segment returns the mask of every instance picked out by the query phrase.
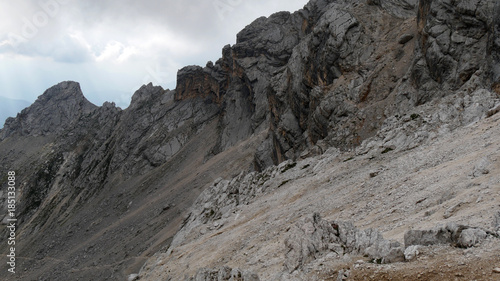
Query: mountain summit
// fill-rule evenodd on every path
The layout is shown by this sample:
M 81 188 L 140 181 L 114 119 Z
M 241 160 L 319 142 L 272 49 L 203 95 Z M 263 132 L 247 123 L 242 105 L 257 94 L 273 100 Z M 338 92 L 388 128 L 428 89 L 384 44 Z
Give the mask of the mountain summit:
M 68 81 L 62 82 L 48 89 L 29 107 L 25 109 L 15 118 L 8 119 L 0 135 L 0 140 L 7 138 L 12 134 L 27 135 L 40 135 L 61 132 L 68 129 L 78 121 L 83 116 L 95 110 L 97 107 L 91 103 L 84 97 L 79 84 L 75 82 Z
M 0 166 L 3 171 L 16 171 L 16 274 L 9 275 L 9 280 L 304 280 L 380 280 L 389 279 L 410 280 L 411 275 L 435 278 L 432 272 L 443 272 L 443 277 L 494 278 L 494 267 L 483 272 L 476 269 L 498 263 L 498 237 L 500 232 L 498 145 L 500 78 L 499 33 L 500 3 L 492 0 L 312 0 L 295 13 L 281 12 L 257 19 L 237 34 L 237 44 L 224 46 L 221 59 L 203 66 L 186 66 L 178 71 L 176 89 L 171 90 L 149 84 L 137 89 L 128 108 L 122 110 L 110 102 L 97 107 L 86 100 L 77 82 L 63 82 L 47 90 L 36 102 L 8 121 L 0 132 Z M 8 224 L 8 192 L 0 192 L 3 224 Z M 449 259 L 464 264 L 463 269 L 443 263 Z M 11 251 L 4 242 L 0 248 L 5 257 Z M 9 183 L 9 176 L 2 176 L 2 187 Z M 390 269 L 378 263 L 392 263 Z M 11 235 L 5 227 L 1 235 Z M 0 271 L 10 266 L 2 262 Z M 448 267 L 461 272 L 447 272 Z

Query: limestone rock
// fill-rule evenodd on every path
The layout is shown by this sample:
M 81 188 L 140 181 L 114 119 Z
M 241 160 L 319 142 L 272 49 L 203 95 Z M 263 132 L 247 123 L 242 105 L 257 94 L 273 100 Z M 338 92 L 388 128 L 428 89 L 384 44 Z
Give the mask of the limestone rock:
M 410 230 L 405 233 L 404 238 L 405 248 L 414 245 L 421 245 L 425 246 L 439 244 L 449 244 L 453 242 L 452 235 L 455 226 L 447 225 L 445 226 L 438 226 L 432 229 L 428 230 Z M 456 232 L 454 236 L 457 236 Z
M 152 241 L 165 236 L 165 247 L 170 249 L 229 224 L 227 220 L 241 207 L 274 190 L 288 186 L 311 170 L 318 173 L 323 165 L 334 165 L 330 156 L 310 162 L 312 169 L 297 167 L 297 159 L 318 155 L 329 148 L 353 152 L 345 161 L 369 153 L 367 162 L 386 159 L 495 113 L 500 91 L 500 3 L 492 0 L 354 0 L 312 0 L 296 13 L 281 12 L 255 20 L 237 34 L 236 44 L 223 47 L 221 59 L 203 66 L 188 66 L 179 70 L 176 89 L 171 91 L 151 84 L 143 86 L 134 93 L 129 107 L 123 110 L 108 102 L 99 107 L 86 101 L 77 82 L 63 82 L 49 89 L 31 106 L 7 121 L 0 133 L 0 165 L 4 170 L 15 169 L 20 175 L 19 220 L 26 245 L 26 278 L 52 280 L 87 279 L 104 280 L 119 269 L 116 278 L 126 279 L 125 263 L 117 262 L 100 267 L 91 264 L 97 260 L 131 261 L 130 256 L 145 256 L 164 241 Z M 352 253 L 367 255 L 376 261 L 387 262 L 401 260 L 404 254 L 397 244 L 383 239 L 377 230 L 358 230 L 349 222 L 327 222 L 313 215 L 290 227 L 287 243 L 287 269 L 293 270 L 327 253 L 340 256 Z M 411 245 L 444 243 L 466 246 L 478 244 L 489 231 L 464 226 L 448 225 L 429 230 L 408 231 L 404 244 Z M 466 172 L 481 177 L 494 168 L 489 159 Z M 56 269 L 44 258 L 59 255 L 69 249 L 67 262 Z M 375 172 L 365 171 L 363 178 L 375 184 L 389 175 Z M 78 275 L 92 271 L 82 270 L 93 266 L 97 273 L 91 277 Z M 211 182 L 213 178 L 233 176 L 241 171 L 235 178 Z M 178 215 L 184 211 L 191 214 L 182 222 Z M 170 246 L 171 229 L 179 229 Z M 222 153 L 232 156 L 222 161 L 216 157 Z M 454 205 L 446 217 L 464 206 Z M 417 207 L 428 208 L 431 200 L 427 200 Z M 218 269 L 207 269 L 208 274 L 223 272 Z M 99 237 L 99 242 L 92 241 L 84 237 Z M 498 215 L 493 227 L 499 231 Z M 173 200 L 177 207 L 166 208 Z M 66 276 L 73 267 L 75 276 Z M 55 241 L 65 241 L 59 249 Z
M 220 267 L 222 268 L 210 269 L 200 269 L 195 276 L 185 280 L 194 281 L 258 281 L 260 280 L 257 274 L 247 271 L 243 271 L 239 269 L 232 269 L 228 267 Z
M 407 247 L 404 252 L 405 260 L 407 261 L 411 261 L 415 260 L 420 253 L 420 251 L 419 251 L 421 246 L 419 245 L 414 245 Z
M 413 16 L 415 13 L 417 5 L 418 0 L 379 0 L 375 1 L 370 1 L 374 2 L 379 5 L 383 8 L 387 10 L 392 14 L 398 17 L 404 18 Z
M 380 263 L 390 263 L 404 260 L 404 255 L 399 243 L 385 240 L 379 232 L 371 229 L 363 230 L 359 230 L 353 226 L 351 222 L 338 222 L 334 221 L 330 222 L 322 219 L 319 214 L 316 213 L 305 218 L 291 227 L 288 231 L 288 235 L 285 241 L 286 252 L 285 257 L 285 267 L 290 273 L 302 267 L 313 260 L 331 251 L 335 251 L 338 256 L 342 256 L 345 254 L 358 254 L 365 255 Z
M 230 180 L 217 179 L 199 195 L 190 210 L 190 215 L 186 220 L 183 226 L 175 236 L 171 245 L 171 249 L 180 244 L 185 243 L 191 233 L 195 232 L 200 227 L 205 231 L 203 226 L 215 223 L 219 226 L 223 224 L 225 219 L 233 213 L 239 205 L 247 205 L 254 201 L 256 197 L 273 191 L 274 189 L 279 188 L 288 181 L 300 177 L 304 171 L 296 171 L 296 162 L 288 160 L 277 166 L 272 166 L 259 173 L 257 172 L 246 173 L 242 172 L 237 176 Z M 279 177 L 285 177 L 288 179 L 278 184 L 275 179 Z
M 491 164 L 491 163 L 488 158 L 489 157 L 484 157 L 475 165 L 472 173 L 472 177 L 478 177 L 489 173 L 489 168 L 488 168 Z
M 457 242 L 458 246 L 466 248 L 476 246 L 482 242 L 487 236 L 486 232 L 480 229 L 469 228 L 467 229 L 466 229 L 461 232 Z
M 15 118 L 8 119 L 0 133 L 0 141 L 14 134 L 23 136 L 28 135 L 36 136 L 62 132 L 75 126 L 78 120 L 97 109 L 97 107 L 91 103 L 84 97 L 79 84 L 71 81 L 66 81 L 58 84 L 48 89 L 29 107 L 25 109 Z
M 207 67 L 204 69 L 198 66 L 186 66 L 178 71 L 177 76 L 177 86 L 175 94 L 175 100 L 182 100 L 196 98 L 200 98 L 207 99 L 212 102 L 219 103 L 222 101 L 224 90 L 212 73 L 211 69 Z
M 450 6 L 447 1 L 439 1 L 421 0 L 418 6 L 418 50 L 421 55 L 420 61 L 414 65 L 412 72 L 413 78 L 419 88 L 430 90 L 440 88 L 444 90 L 456 90 L 469 80 L 475 72 L 481 69 L 489 72 L 498 67 L 486 59 L 488 44 L 494 44 L 489 34 L 494 30 L 489 28 L 497 18 L 495 14 L 495 1 L 458 1 L 456 6 Z M 420 103 L 431 98 L 421 91 L 415 101 Z
M 138 274 L 130 274 L 127 280 L 129 281 L 133 281 L 137 280 Z
M 445 225 L 439 225 L 429 230 L 410 230 L 405 233 L 404 238 L 405 248 L 415 245 L 430 246 L 428 245 L 447 244 L 455 245 L 465 248 L 475 246 L 481 243 L 489 234 L 485 231 L 481 229 L 462 225 L 458 225 L 454 223 L 449 223 Z
M 494 216 L 493 222 L 492 223 L 493 229 L 497 231 L 498 233 L 500 230 L 500 211 L 497 211 Z

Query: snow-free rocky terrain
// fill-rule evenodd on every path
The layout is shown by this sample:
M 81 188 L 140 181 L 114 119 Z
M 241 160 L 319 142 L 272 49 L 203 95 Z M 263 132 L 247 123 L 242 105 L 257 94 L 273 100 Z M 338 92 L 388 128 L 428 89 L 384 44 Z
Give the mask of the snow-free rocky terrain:
M 254 21 L 237 34 L 237 43 L 223 47 L 221 59 L 202 66 L 186 66 L 178 71 L 176 90 L 167 90 L 149 83 L 136 91 L 128 108 L 122 109 L 109 102 L 97 107 L 85 98 L 77 82 L 66 81 L 53 86 L 14 118 L 9 118 L 0 132 L 1 201 L 2 223 L 7 224 L 7 171 L 16 171 L 16 273 L 6 275 L 9 264 L 0 263 L 1 277 L 10 280 L 500 280 L 500 56 L 500 2 L 492 0 L 313 0 L 295 13 L 281 12 Z M 0 252 L 5 258 L 9 251 L 6 239 L 1 239 Z M 7 227 L 0 228 L 1 238 L 10 236 Z
M 218 179 L 197 199 L 181 230 L 176 235 L 170 248 L 155 255 L 143 268 L 140 280 L 180 280 L 183 275 L 191 276 L 207 274 L 199 268 L 240 268 L 242 273 L 251 271 L 262 280 L 337 280 L 338 272 L 349 270 L 361 280 L 364 272 L 371 268 L 370 280 L 385 280 L 380 273 L 386 271 L 399 275 L 391 280 L 410 280 L 420 274 L 427 274 L 423 280 L 451 280 L 460 275 L 466 280 L 496 280 L 491 271 L 500 263 L 499 221 L 500 171 L 500 143 L 496 140 L 500 134 L 500 115 L 493 116 L 450 133 L 438 134 L 425 144 L 408 151 L 383 153 L 382 149 L 366 150 L 362 147 L 351 152 L 343 153 L 331 148 L 322 155 L 295 162 L 287 161 L 258 173 L 243 174 L 227 180 Z M 403 269 L 411 264 L 428 260 L 426 267 L 413 270 Z M 432 268 L 435 262 L 443 262 L 453 268 Z M 242 280 L 258 280 L 248 272 Z M 482 268 L 476 265 L 488 260 Z M 388 266 L 376 264 L 396 262 Z M 200 280 L 231 280 L 205 278 Z

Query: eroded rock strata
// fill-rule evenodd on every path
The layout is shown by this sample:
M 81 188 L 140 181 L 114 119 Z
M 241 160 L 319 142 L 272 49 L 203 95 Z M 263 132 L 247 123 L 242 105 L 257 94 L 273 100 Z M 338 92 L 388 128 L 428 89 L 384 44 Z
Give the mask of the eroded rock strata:
M 128 108 L 122 110 L 110 102 L 97 107 L 85 99 L 77 82 L 62 82 L 43 93 L 35 103 L 7 121 L 0 133 L 0 165 L 3 171 L 16 170 L 19 270 L 12 280 L 124 280 L 130 277 L 142 280 L 314 280 L 318 278 L 358 278 L 368 266 L 349 262 L 356 257 L 379 264 L 414 259 L 434 245 L 443 243 L 473 250 L 498 238 L 498 195 L 496 130 L 499 96 L 499 32 L 500 4 L 492 0 L 312 0 L 296 13 L 278 12 L 268 17 L 258 18 L 238 33 L 236 44 L 223 47 L 221 59 L 202 66 L 187 66 L 178 71 L 176 90 L 166 90 L 148 83 L 137 90 Z M 2 192 L 2 218 L 5 224 L 6 192 Z M 486 250 L 477 254 L 491 260 Z M 9 250 L 1 244 L 2 253 Z

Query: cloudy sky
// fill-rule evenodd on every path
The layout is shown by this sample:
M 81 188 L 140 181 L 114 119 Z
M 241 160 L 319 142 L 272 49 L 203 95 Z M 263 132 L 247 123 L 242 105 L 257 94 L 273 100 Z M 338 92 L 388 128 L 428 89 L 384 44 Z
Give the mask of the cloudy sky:
M 308 0 L 142 0 L 4 0 L 0 0 L 0 96 L 32 102 L 46 89 L 60 81 L 71 80 L 79 82 L 85 95 L 91 102 L 100 105 L 105 101 L 112 101 L 122 107 L 127 107 L 133 92 L 143 84 L 152 82 L 165 88 L 175 88 L 176 73 L 179 68 L 191 64 L 204 65 L 210 60 L 215 62 L 221 55 L 223 45 L 235 43 L 236 33 L 257 18 L 282 10 L 295 11 L 303 7 Z

